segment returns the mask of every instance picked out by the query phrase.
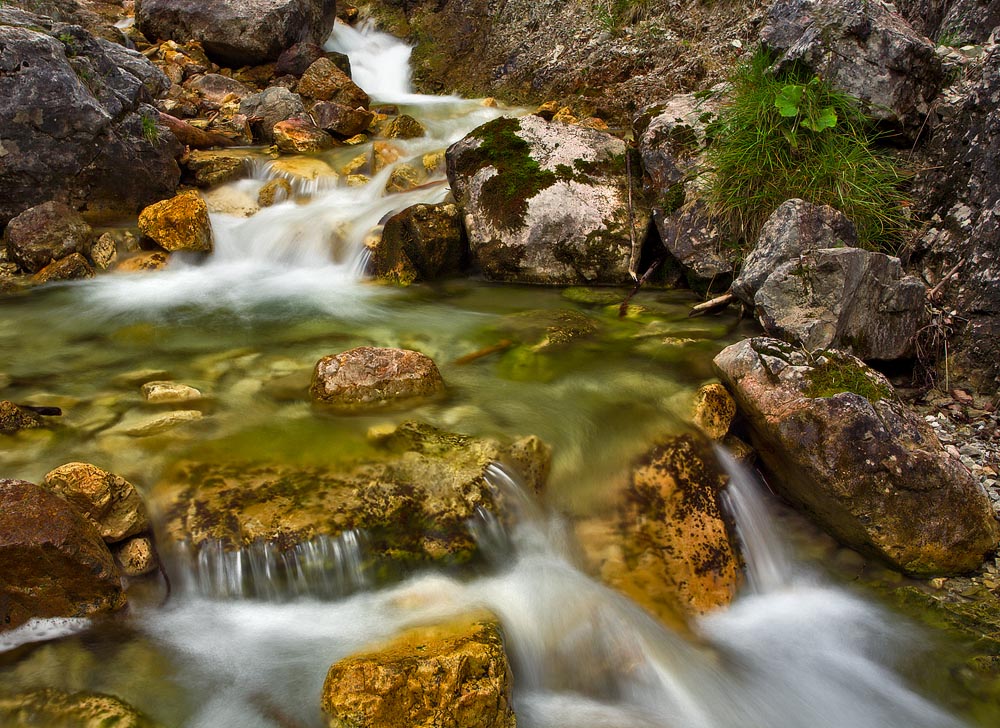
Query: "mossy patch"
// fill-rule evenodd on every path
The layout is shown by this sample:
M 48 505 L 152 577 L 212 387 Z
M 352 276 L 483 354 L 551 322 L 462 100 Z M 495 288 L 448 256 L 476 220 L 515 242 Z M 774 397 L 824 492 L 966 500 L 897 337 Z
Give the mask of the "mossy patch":
M 512 229 L 523 225 L 529 200 L 541 191 L 553 185 L 558 179 L 556 173 L 543 169 L 530 155 L 530 145 L 516 133 L 520 130 L 520 123 L 516 118 L 500 117 L 474 130 L 470 135 L 480 142 L 479 146 L 463 153 L 458 165 L 470 173 L 487 166 L 493 167 L 498 172 L 484 183 L 480 192 L 480 203 L 490 220 L 497 228 Z
M 880 380 L 851 358 L 832 352 L 825 352 L 824 357 L 825 361 L 812 368 L 807 375 L 809 383 L 804 392 L 810 398 L 826 398 L 845 392 L 855 393 L 873 403 L 893 396 L 892 388 Z

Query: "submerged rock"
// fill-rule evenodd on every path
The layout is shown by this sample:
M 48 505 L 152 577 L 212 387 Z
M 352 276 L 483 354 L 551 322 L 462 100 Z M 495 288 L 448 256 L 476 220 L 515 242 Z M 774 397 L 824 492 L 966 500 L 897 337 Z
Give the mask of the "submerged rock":
M 49 201 L 26 210 L 11 220 L 4 231 L 3 240 L 10 259 L 27 272 L 35 273 L 53 262 L 75 253 L 86 253 L 89 249 L 93 235 L 92 229 L 77 212 L 62 202 Z
M 517 119 L 502 117 L 477 128 L 447 150 L 448 178 L 462 212 L 472 255 L 489 280 L 545 284 L 620 284 L 631 282 L 651 214 L 641 192 L 639 163 L 631 166 L 625 142 L 606 133 L 576 126 L 547 122 L 535 115 Z M 629 187 L 628 167 L 634 166 Z
M 166 250 L 172 252 L 183 250 L 199 252 L 210 252 L 213 248 L 213 239 L 211 226 L 205 201 L 198 192 L 183 192 L 170 199 L 159 202 L 144 209 L 139 216 L 138 225 L 140 230 Z
M 922 576 L 970 571 L 980 565 L 985 553 L 997 547 L 1000 533 L 987 496 L 962 463 L 946 451 L 926 422 L 904 407 L 885 378 L 852 356 L 834 351 L 808 353 L 773 339 L 753 338 L 728 347 L 714 359 L 718 374 L 733 394 L 750 427 L 753 442 L 763 462 L 776 477 L 771 481 L 787 498 L 806 510 L 814 520 L 845 544 L 879 556 L 897 568 Z
M 151 526 L 145 505 L 135 487 L 122 477 L 87 463 L 73 462 L 61 466 L 49 472 L 44 479 L 45 487 L 63 497 L 91 522 L 107 543 L 114 543 L 148 530 Z
M 334 411 L 346 413 L 400 406 L 410 406 L 444 394 L 444 382 L 434 362 L 423 354 L 408 350 L 372 347 L 359 347 L 342 353 L 325 357 L 316 364 L 309 393 L 314 401 Z
M 274 60 L 286 49 L 299 42 L 323 43 L 329 35 L 335 20 L 335 0 L 216 0 L 206 3 L 195 0 L 143 0 L 136 6 L 136 22 L 142 33 L 151 39 L 170 39 L 182 42 L 193 40 L 201 42 L 207 54 L 221 64 L 234 67 Z
M 782 66 L 805 65 L 835 88 L 859 98 L 865 104 L 865 112 L 874 119 L 890 124 L 915 138 L 945 77 L 943 66 L 935 53 L 934 44 L 915 31 L 889 4 L 864 0 L 778 0 L 770 9 L 760 37 L 764 45 L 779 54 L 777 63 Z
M 43 428 L 44 424 L 43 418 L 32 410 L 19 406 L 7 400 L 0 400 L 0 434 L 12 434 L 21 430 Z
M 8 728 L 35 728 L 40 725 L 56 728 L 156 728 L 156 724 L 133 707 L 113 696 L 99 693 L 82 692 L 70 693 L 51 688 L 46 688 L 10 695 L 0 695 L 0 721 Z
M 119 609 L 127 603 L 120 577 L 110 552 L 94 526 L 58 495 L 34 484 L 16 480 L 0 480 L 0 630 L 16 627 L 35 617 L 83 617 Z
M 322 710 L 330 716 L 330 724 L 343 727 L 390 728 L 515 728 L 516 721 L 511 702 L 512 676 L 498 625 L 492 621 L 479 621 L 418 628 L 408 631 L 383 647 L 339 661 L 329 671 L 322 690 Z
M 474 559 L 478 550 L 466 524 L 480 508 L 495 512 L 494 495 L 485 477 L 487 465 L 495 461 L 505 462 L 538 479 L 528 483 L 536 491 L 547 472 L 549 452 L 532 437 L 511 445 L 449 433 L 411 421 L 373 439 L 378 454 L 369 462 L 341 467 L 300 467 L 261 463 L 182 463 L 155 488 L 155 496 L 167 518 L 166 531 L 175 542 L 188 542 L 195 550 L 216 542 L 229 551 L 263 541 L 283 551 L 321 536 L 336 538 L 354 529 L 364 538 L 366 565 L 376 574 L 389 575 L 420 564 L 457 565 Z

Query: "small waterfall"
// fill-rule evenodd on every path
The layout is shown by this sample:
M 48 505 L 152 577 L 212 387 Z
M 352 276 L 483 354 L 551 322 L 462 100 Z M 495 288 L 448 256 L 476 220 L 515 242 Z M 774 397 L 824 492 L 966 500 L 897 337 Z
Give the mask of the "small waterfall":
M 228 549 L 220 540 L 207 540 L 194 549 L 186 542 L 177 548 L 183 576 L 182 582 L 189 591 L 215 599 L 254 599 L 274 602 L 303 597 L 328 599 L 341 598 L 367 587 L 369 582 L 365 566 L 363 533 L 355 530 L 348 530 L 336 537 L 322 535 L 295 545 L 291 549 L 281 550 L 273 543 L 261 540 L 239 549 Z

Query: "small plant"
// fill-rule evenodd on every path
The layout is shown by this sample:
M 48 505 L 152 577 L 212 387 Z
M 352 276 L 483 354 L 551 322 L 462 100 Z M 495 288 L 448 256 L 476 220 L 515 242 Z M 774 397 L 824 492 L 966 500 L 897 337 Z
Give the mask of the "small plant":
M 873 373 L 870 373 L 855 361 L 837 352 L 828 351 L 823 353 L 823 361 L 812 368 L 807 375 L 809 383 L 804 392 L 810 398 L 828 398 L 840 393 L 851 392 L 859 395 L 873 403 L 893 396 L 893 389 Z
M 648 15 L 651 5 L 651 0 L 594 0 L 593 11 L 598 24 L 607 31 L 615 32 L 626 26 L 643 19 Z
M 143 115 L 141 119 L 142 132 L 143 136 L 149 143 L 154 144 L 158 143 L 159 139 L 159 129 L 156 122 L 152 117 Z
M 62 32 L 55 38 L 66 47 L 67 56 L 71 57 L 76 56 L 78 51 L 77 44 L 77 39 L 71 34 L 67 32 Z
M 710 127 L 708 199 L 713 213 L 729 223 L 741 246 L 754 240 L 767 217 L 784 201 L 793 197 L 837 208 L 855 223 L 862 246 L 893 251 L 902 243 L 906 225 L 905 197 L 898 188 L 904 177 L 887 156 L 873 148 L 877 136 L 854 98 L 834 90 L 820 78 L 795 69 L 777 74 L 771 70 L 772 59 L 762 51 L 735 73 L 729 100 Z

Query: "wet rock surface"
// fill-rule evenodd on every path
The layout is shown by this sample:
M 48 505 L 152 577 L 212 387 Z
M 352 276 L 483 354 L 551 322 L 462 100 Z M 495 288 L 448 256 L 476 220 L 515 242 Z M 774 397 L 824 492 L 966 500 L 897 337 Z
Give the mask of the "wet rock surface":
M 756 449 L 783 494 L 844 543 L 876 555 L 907 572 L 925 575 L 947 574 L 973 570 L 981 564 L 985 553 L 997 547 L 1000 531 L 985 491 L 958 458 L 948 453 L 925 422 L 902 405 L 887 380 L 850 355 L 829 351 L 810 354 L 773 339 L 755 338 L 728 347 L 714 361 L 717 370 L 748 422 Z
M 43 725 L 59 728 L 157 728 L 157 724 L 131 706 L 114 696 L 98 693 L 78 692 L 74 693 L 48 688 L 10 695 L 0 694 L 0 719 L 7 728 L 32 728 Z
M 413 279 L 432 280 L 440 277 L 459 273 L 466 264 L 467 251 L 461 219 L 458 209 L 454 204 L 443 203 L 438 205 L 418 205 L 410 207 L 387 220 L 379 243 L 373 251 L 370 261 L 370 273 L 377 277 L 391 277 L 397 270 L 412 271 Z
M 0 480 L 0 630 L 16 627 L 34 617 L 83 617 L 117 610 L 125 605 L 126 598 L 121 585 L 121 578 L 108 549 L 97 530 L 64 499 L 46 489 L 25 481 Z
M 211 225 L 205 200 L 196 192 L 184 192 L 172 198 L 156 203 L 144 209 L 140 214 L 138 224 L 141 231 L 167 251 L 172 252 L 183 250 L 197 252 L 210 252 L 214 246 Z
M 461 210 L 473 258 L 489 280 L 542 284 L 623 283 L 630 281 L 638 261 L 650 214 L 638 184 L 638 161 L 631 178 L 628 173 L 630 151 L 623 141 L 603 132 L 529 116 L 516 119 L 502 117 L 480 127 L 447 150 L 448 177 Z
M 77 511 L 91 522 L 106 542 L 111 543 L 120 541 L 150 529 L 151 525 L 144 503 L 134 486 L 122 477 L 87 463 L 72 462 L 50 471 L 44 478 L 45 487 L 66 499 Z
M 92 241 L 92 229 L 77 212 L 64 203 L 51 201 L 26 210 L 10 221 L 4 231 L 3 238 L 9 257 L 26 272 L 37 272 L 50 263 L 74 253 L 87 253 Z
M 516 721 L 511 702 L 512 678 L 498 624 L 492 620 L 418 628 L 408 631 L 382 648 L 344 659 L 331 667 L 323 687 L 322 706 L 332 725 L 344 727 L 389 728 L 406 725 L 416 728 L 514 728 Z
M 416 351 L 374 347 L 359 347 L 342 353 L 325 357 L 316 364 L 310 389 L 313 401 L 333 411 L 348 413 L 389 407 L 408 406 L 440 396 L 444 391 L 444 383 L 434 361 Z

